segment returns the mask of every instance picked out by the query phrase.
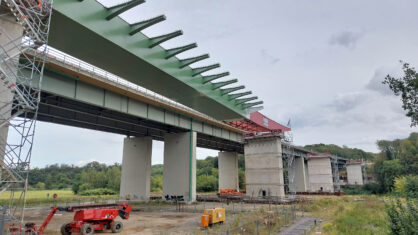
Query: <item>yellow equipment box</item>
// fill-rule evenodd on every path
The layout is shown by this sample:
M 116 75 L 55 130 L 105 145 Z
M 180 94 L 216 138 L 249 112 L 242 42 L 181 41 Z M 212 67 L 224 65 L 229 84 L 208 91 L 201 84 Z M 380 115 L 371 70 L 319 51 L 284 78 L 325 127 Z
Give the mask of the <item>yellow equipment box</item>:
M 204 227 L 212 226 L 214 224 L 219 223 L 223 223 L 225 220 L 225 208 L 215 208 L 213 209 L 206 209 L 205 208 L 204 213 L 201 218 L 201 226 Z

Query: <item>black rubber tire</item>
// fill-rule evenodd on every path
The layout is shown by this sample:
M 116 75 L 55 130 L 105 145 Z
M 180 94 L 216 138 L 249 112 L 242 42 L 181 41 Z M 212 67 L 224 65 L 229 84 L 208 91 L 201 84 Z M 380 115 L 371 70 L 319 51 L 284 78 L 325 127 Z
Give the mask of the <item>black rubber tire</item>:
M 64 224 L 61 226 L 61 234 L 64 235 L 69 235 L 73 234 L 69 231 L 70 229 L 70 224 L 68 223 Z
M 81 234 L 84 235 L 89 235 L 94 234 L 94 229 L 92 225 L 88 224 L 83 224 L 81 227 Z
M 112 233 L 120 233 L 123 229 L 123 223 L 119 221 L 114 221 L 111 223 L 111 227 Z

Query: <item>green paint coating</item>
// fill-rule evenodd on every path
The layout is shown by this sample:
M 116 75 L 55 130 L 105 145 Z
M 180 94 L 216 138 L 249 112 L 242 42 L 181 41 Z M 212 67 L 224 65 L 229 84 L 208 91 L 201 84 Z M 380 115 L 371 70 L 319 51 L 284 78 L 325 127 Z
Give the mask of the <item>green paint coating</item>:
M 141 32 L 130 35 L 134 28 L 119 17 L 114 17 L 110 20 L 105 20 L 117 11 L 127 10 L 128 5 L 134 2 L 108 9 L 96 1 L 53 0 L 53 14 L 51 22 L 49 42 L 51 46 L 121 77 L 129 81 L 158 93 L 182 104 L 220 120 L 237 119 L 247 116 L 246 108 L 235 103 L 233 95 L 226 95 L 219 89 L 212 90 L 213 86 L 207 79 L 215 78 L 199 75 L 220 65 L 210 66 L 210 69 L 201 69 L 195 70 L 188 66 L 180 69 L 181 61 L 175 55 L 198 46 L 194 44 L 167 50 L 158 45 L 150 49 L 149 46 L 162 41 L 149 38 Z
M 193 118 L 191 118 L 190 127 L 190 139 L 189 162 L 189 202 L 193 201 L 192 200 L 192 155 L 193 147 L 192 149 L 193 141 Z

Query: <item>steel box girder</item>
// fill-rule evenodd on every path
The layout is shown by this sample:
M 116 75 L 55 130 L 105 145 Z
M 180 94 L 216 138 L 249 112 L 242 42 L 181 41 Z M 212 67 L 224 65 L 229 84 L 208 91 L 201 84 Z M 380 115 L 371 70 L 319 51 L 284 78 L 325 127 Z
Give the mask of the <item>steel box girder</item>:
M 193 70 L 187 66 L 181 69 L 181 61 L 175 57 L 167 58 L 167 51 L 159 45 L 149 49 L 151 40 L 140 32 L 130 36 L 131 26 L 119 17 L 115 17 L 110 20 L 105 20 L 110 11 L 94 0 L 85 1 L 69 0 L 54 0 L 49 40 L 49 44 L 58 49 L 119 76 L 129 81 L 151 90 L 219 120 L 239 119 L 247 115 L 244 105 L 238 105 L 227 95 L 222 95 L 222 91 L 218 89 L 213 90 L 212 83 L 203 83 L 203 77 L 199 75 L 193 76 Z

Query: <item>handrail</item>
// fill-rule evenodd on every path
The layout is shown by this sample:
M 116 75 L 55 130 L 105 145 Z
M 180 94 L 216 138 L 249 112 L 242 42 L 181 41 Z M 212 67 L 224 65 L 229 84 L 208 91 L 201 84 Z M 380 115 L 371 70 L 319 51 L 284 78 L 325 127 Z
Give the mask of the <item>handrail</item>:
M 87 72 L 105 79 L 109 81 L 114 82 L 127 88 L 135 91 L 148 98 L 158 101 L 168 103 L 168 104 L 184 111 L 189 112 L 222 125 L 228 125 L 207 115 L 179 103 L 157 93 L 133 83 L 126 80 L 120 77 L 88 63 L 67 54 L 49 46 L 48 45 L 46 52 L 48 56 L 47 60 L 49 59 L 53 59 L 57 61 L 73 67 L 81 71 Z M 242 139 L 239 140 L 242 141 Z

